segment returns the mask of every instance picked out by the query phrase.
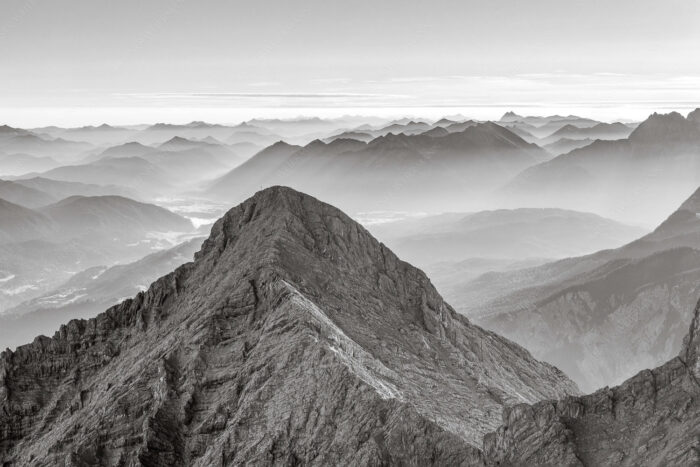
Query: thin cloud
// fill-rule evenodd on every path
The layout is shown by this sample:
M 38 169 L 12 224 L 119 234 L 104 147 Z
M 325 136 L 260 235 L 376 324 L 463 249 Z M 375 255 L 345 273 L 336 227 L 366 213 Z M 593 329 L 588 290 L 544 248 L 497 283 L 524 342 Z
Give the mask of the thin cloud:
M 179 99 L 202 98 L 271 98 L 298 99 L 322 99 L 345 98 L 388 98 L 392 99 L 409 98 L 412 96 L 402 94 L 362 93 L 337 93 L 333 92 L 307 93 L 293 93 L 277 92 L 273 93 L 251 92 L 218 92 L 216 93 L 208 92 L 206 93 L 115 93 L 114 96 L 121 97 L 128 97 L 144 99 Z

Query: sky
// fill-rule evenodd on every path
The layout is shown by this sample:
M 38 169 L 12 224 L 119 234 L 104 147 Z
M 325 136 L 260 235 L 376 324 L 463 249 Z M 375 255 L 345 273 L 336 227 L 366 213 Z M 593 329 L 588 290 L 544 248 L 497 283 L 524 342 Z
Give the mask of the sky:
M 230 123 L 253 117 L 353 114 L 438 116 L 460 114 L 475 118 L 495 118 L 507 110 L 530 114 L 575 113 L 607 120 L 640 119 L 653 111 L 688 111 L 700 105 L 700 3 L 694 0 L 586 0 L 411 1 L 261 0 L 251 1 L 197 0 L 23 0 L 0 0 L 0 122 L 25 126 L 205 120 Z

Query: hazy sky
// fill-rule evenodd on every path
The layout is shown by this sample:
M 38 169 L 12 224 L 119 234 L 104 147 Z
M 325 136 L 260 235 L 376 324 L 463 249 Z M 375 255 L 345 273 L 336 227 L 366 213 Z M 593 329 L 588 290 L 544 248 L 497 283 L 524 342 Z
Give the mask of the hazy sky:
M 689 109 L 700 105 L 700 2 L 693 0 L 623 0 L 605 1 L 525 0 L 412 2 L 404 0 L 362 1 L 223 1 L 0 0 L 0 123 L 33 124 L 132 123 L 157 120 L 184 121 L 195 119 L 235 121 L 252 114 L 292 116 L 301 113 L 407 113 L 433 115 L 461 112 L 479 118 L 497 116 L 505 107 L 524 112 L 574 111 L 602 118 L 639 118 L 650 110 Z

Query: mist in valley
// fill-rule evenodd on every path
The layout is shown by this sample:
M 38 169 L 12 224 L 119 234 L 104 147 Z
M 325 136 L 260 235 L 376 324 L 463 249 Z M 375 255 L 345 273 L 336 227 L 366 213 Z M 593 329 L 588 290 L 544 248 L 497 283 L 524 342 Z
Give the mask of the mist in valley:
M 700 2 L 642 0 L 605 2 L 439 0 L 427 6 L 398 1 L 341 3 L 322 1 L 193 2 L 160 0 L 111 2 L 6 0 L 0 12 L 0 466 L 394 465 L 535 466 L 700 465 L 700 60 Z
M 49 335 L 70 318 L 89 318 L 135 294 L 175 266 L 190 261 L 215 220 L 263 188 L 286 185 L 339 206 L 405 260 L 424 269 L 458 312 L 517 341 L 539 357 L 563 368 L 582 387 L 590 389 L 619 382 L 639 370 L 666 360 L 682 340 L 695 288 L 686 284 L 694 270 L 692 258 L 674 249 L 696 247 L 694 224 L 673 224 L 658 244 L 648 240 L 659 236 L 657 225 L 674 212 L 700 185 L 694 150 L 700 147 L 700 122 L 697 111 L 687 114 L 653 114 L 642 122 L 610 123 L 579 116 L 523 116 L 507 111 L 499 120 L 354 117 L 339 118 L 253 119 L 235 125 L 201 122 L 153 125 L 22 128 L 3 126 L 0 141 L 0 215 L 0 295 L 1 347 L 15 347 L 41 334 Z M 548 308 L 577 310 L 579 300 L 589 310 L 595 300 L 605 300 L 595 327 L 552 329 L 545 319 L 533 323 L 525 311 L 547 314 Z M 635 288 L 625 292 L 608 283 L 609 295 L 598 296 L 586 286 L 604 276 L 627 284 L 624 265 L 641 262 L 653 268 Z M 620 343 L 619 336 L 655 320 L 644 316 L 660 307 L 666 309 L 662 323 L 645 332 L 645 344 Z M 582 345 L 592 357 L 605 350 L 621 356 L 608 370 L 580 358 Z M 552 336 L 560 333 L 565 342 L 580 334 L 570 350 L 552 348 Z M 581 147 L 558 154 L 551 144 L 581 141 Z M 618 313 L 634 314 L 611 326 Z

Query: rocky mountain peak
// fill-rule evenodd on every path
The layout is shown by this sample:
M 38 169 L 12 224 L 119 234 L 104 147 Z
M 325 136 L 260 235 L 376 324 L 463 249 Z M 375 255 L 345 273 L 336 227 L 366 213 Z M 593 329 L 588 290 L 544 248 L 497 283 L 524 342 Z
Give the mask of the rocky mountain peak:
M 689 113 L 686 119 L 700 125 L 700 108 L 697 108 Z
M 557 369 L 533 359 L 526 350 L 467 321 L 446 304 L 422 272 L 403 261 L 340 210 L 284 186 L 264 189 L 219 219 L 193 261 L 156 281 L 148 290 L 90 320 L 72 320 L 50 339 L 43 337 L 0 356 L 0 431 L 6 435 L 0 445 L 0 459 L 13 465 L 54 464 L 66 458 L 75 464 L 230 465 L 241 463 L 351 464 L 398 463 L 479 464 L 485 462 L 478 447 L 484 434 L 498 427 L 503 406 L 575 394 L 578 388 Z
M 174 137 L 165 142 L 160 145 L 160 147 L 173 146 L 177 146 L 186 145 L 188 146 L 193 144 L 194 142 L 180 136 L 174 136 Z
M 500 121 L 503 122 L 512 122 L 517 121 L 522 119 L 523 117 L 519 115 L 512 111 L 508 111 L 501 117 Z

